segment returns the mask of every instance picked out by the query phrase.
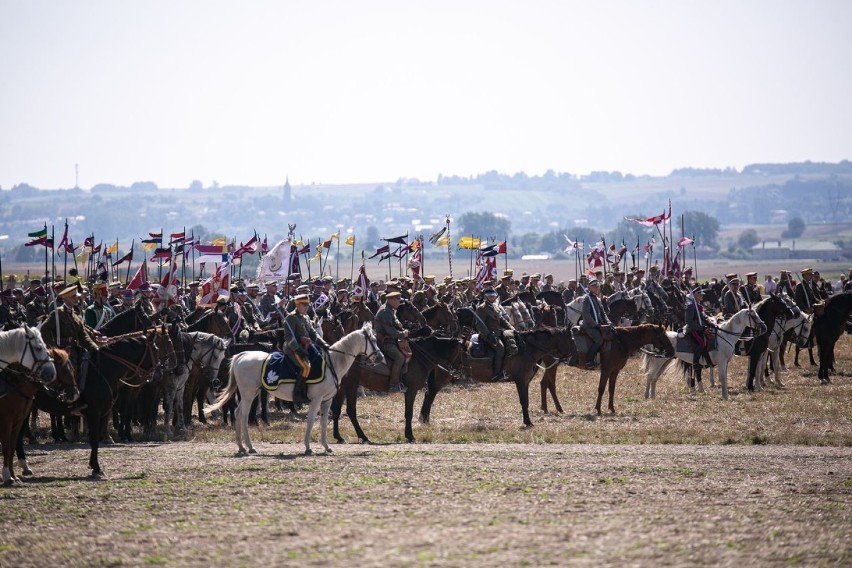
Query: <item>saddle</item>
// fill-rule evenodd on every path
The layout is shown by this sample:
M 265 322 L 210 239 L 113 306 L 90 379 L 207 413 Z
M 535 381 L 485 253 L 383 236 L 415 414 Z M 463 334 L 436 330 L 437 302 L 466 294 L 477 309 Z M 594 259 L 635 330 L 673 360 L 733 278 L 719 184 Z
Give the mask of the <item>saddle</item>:
M 703 354 L 703 350 L 696 342 L 690 333 L 686 332 L 684 327 L 677 332 L 676 345 L 676 352 L 681 353 L 688 353 L 694 355 L 698 350 L 702 351 L 704 366 L 709 367 L 714 366 L 707 356 Z M 707 343 L 707 352 L 713 351 L 717 349 L 716 340 L 717 342 L 717 334 L 713 328 L 705 328 L 704 333 L 705 339 Z
M 294 384 L 300 371 L 299 365 L 283 352 L 273 352 L 264 360 L 261 370 L 261 384 L 267 391 L 276 391 L 281 384 Z M 313 384 L 320 383 L 323 379 L 325 371 L 325 360 L 317 348 L 312 345 L 308 352 L 311 369 L 306 384 Z
M 572 337 L 579 353 L 585 354 L 591 346 L 592 340 L 588 334 L 579 326 L 573 326 L 571 330 Z M 614 335 L 612 328 L 608 326 L 602 327 L 602 335 L 603 341 L 600 352 L 608 352 L 611 348 L 611 341 Z

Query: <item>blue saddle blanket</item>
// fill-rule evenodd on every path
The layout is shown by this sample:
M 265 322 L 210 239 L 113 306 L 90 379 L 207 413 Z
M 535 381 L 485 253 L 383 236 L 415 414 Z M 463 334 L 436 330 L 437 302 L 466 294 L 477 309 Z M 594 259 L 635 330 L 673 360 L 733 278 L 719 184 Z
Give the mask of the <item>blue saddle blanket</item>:
M 295 383 L 300 370 L 299 365 L 282 352 L 272 352 L 264 361 L 261 372 L 261 383 L 268 390 L 276 390 L 280 384 Z M 320 352 L 315 346 L 311 346 L 308 351 L 311 368 L 306 383 L 313 384 L 321 382 L 325 371 L 325 361 Z

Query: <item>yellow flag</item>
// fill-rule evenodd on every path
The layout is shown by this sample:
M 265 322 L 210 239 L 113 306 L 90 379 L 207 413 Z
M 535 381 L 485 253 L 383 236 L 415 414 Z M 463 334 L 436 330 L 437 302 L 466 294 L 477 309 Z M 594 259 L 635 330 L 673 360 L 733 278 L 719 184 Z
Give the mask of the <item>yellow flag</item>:
M 317 250 L 315 256 L 314 255 L 313 259 L 320 259 L 322 254 L 322 251 L 323 249 L 321 245 L 317 247 Z
M 107 254 L 110 254 L 117 253 L 118 249 L 118 241 L 117 241 L 109 247 L 106 251 Z
M 213 239 L 210 244 L 221 246 L 225 246 L 227 245 L 227 241 L 225 237 L 218 237 L 220 238 Z
M 144 251 L 150 251 L 158 247 L 158 243 L 143 243 L 141 246 Z
M 89 255 L 89 251 L 85 251 L 76 257 L 77 262 L 83 264 L 84 264 L 88 261 Z
M 466 249 L 478 249 L 480 246 L 480 239 L 470 236 L 465 236 L 460 238 L 458 245 L 459 248 Z
M 449 244 L 449 237 L 446 235 L 442 237 L 435 243 L 434 247 L 441 247 L 448 246 Z
M 292 241 L 292 245 L 294 245 L 300 247 L 304 245 L 303 241 L 299 239 L 298 240 L 294 240 Z
M 335 239 L 339 240 L 340 234 L 340 232 L 338 231 L 330 236 L 330 239 Z
M 351 235 L 345 240 L 345 244 L 347 245 L 354 246 L 355 244 L 355 234 Z

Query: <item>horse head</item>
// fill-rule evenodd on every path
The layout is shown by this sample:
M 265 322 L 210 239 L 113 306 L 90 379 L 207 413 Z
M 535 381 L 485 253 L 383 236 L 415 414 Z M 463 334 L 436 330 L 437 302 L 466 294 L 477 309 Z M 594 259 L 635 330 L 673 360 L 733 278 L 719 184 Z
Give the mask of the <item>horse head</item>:
M 20 336 L 24 346 L 15 346 L 14 348 L 20 358 L 19 363 L 24 367 L 28 369 L 30 374 L 39 382 L 47 385 L 56 379 L 56 368 L 38 329 L 24 324 L 22 328 L 8 333 Z M 14 361 L 14 355 L 7 353 L 1 358 L 7 361 Z
M 654 325 L 653 340 L 652 344 L 656 351 L 664 353 L 666 357 L 671 358 L 675 356 L 675 348 L 671 341 L 668 337 L 666 331 L 665 326 L 661 325 Z
M 45 386 L 55 395 L 57 399 L 63 402 L 75 402 L 79 397 L 79 391 L 77 386 L 75 369 L 66 351 L 58 348 L 49 348 L 49 352 L 57 371 L 56 376 L 56 380 Z
M 384 363 L 385 359 L 384 355 L 378 346 L 377 341 L 373 327 L 372 322 L 366 322 L 360 330 L 365 339 L 365 342 L 362 354 L 365 355 L 366 359 L 371 362 Z

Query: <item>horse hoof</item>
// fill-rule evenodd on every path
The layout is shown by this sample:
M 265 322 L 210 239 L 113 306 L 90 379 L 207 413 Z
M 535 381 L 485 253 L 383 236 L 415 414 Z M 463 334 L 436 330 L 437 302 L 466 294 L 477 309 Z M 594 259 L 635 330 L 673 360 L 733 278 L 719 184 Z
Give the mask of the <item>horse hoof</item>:
M 248 451 L 249 454 L 257 454 L 257 450 L 253 448 L 250 448 Z
M 243 449 L 241 448 L 236 452 L 235 457 L 245 457 L 247 454 L 247 452 Z
M 3 481 L 3 486 L 6 487 L 11 487 L 13 483 L 13 482 L 11 479 Z
M 25 468 L 24 470 L 23 468 L 22 475 L 25 476 L 33 476 L 33 471 L 29 468 Z
M 102 471 L 97 471 L 93 470 L 90 476 L 91 479 L 96 480 L 103 479 L 104 475 Z
M 407 439 L 407 443 L 412 444 L 416 443 L 416 439 L 412 437 Z
M 332 454 L 333 452 L 333 451 L 330 447 L 326 447 L 328 448 L 325 448 L 325 453 L 328 454 Z
M 314 455 L 313 449 L 307 448 L 304 453 L 305 456 L 310 456 Z

